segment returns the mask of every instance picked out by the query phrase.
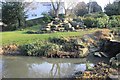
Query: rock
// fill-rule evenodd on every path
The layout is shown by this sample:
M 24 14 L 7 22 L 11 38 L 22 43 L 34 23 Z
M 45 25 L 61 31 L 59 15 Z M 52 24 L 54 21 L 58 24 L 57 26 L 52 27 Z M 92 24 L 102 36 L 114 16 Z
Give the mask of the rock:
M 88 44 L 88 45 L 93 44 L 94 45 L 95 44 L 95 40 L 93 39 L 93 35 L 91 34 L 87 34 L 82 37 L 82 41 Z
M 108 41 L 103 42 L 100 48 L 102 48 L 100 50 L 101 52 L 105 52 L 109 57 L 115 57 L 119 52 L 120 54 L 120 42 L 116 41 L 112 41 L 106 40 Z
M 90 53 L 91 53 L 99 51 L 100 50 L 92 45 L 91 47 L 91 44 L 89 49 Z
M 108 75 L 109 78 L 106 80 L 119 80 L 119 76 L 117 75 Z
M 117 60 L 120 61 L 120 54 L 119 52 L 116 56 Z
M 91 76 L 91 72 L 89 71 L 85 71 L 83 75 L 83 78 L 87 79 L 85 78 L 90 78 Z
M 86 69 L 89 70 L 93 70 L 94 65 L 89 64 L 91 63 L 86 63 Z
M 69 28 L 72 28 L 72 26 L 69 22 L 68 24 Z
M 118 73 L 119 72 L 115 69 L 111 68 L 109 68 L 109 73 L 113 75 L 117 75 Z
M 1 56 L 4 52 L 1 46 L 0 48 L 0 54 Z
M 75 21 L 71 21 L 73 22 L 70 22 L 72 26 L 76 28 L 77 24 L 77 22 Z
M 69 21 L 65 19 L 64 22 L 65 23 L 69 23 Z
M 100 52 L 101 55 L 107 58 L 109 56 L 103 52 Z
M 75 28 L 73 27 L 71 27 L 71 31 L 75 31 Z
M 75 28 L 78 29 L 81 27 L 77 24 Z
M 80 71 L 74 73 L 76 77 L 79 76 L 81 76 L 83 73 Z
M 87 56 L 89 51 L 88 48 L 81 48 L 79 52 L 79 56 L 82 57 L 83 57 Z
M 95 51 L 94 56 L 101 57 L 103 56 L 99 53 L 101 52 L 96 52 Z
M 109 61 L 112 66 L 117 67 L 120 65 L 120 53 L 118 54 L 114 57 L 111 58 L 110 61 Z
M 46 25 L 51 26 L 53 25 L 53 21 L 52 21 Z
M 50 31 L 52 29 L 50 27 L 52 26 L 45 26 L 47 27 L 42 27 L 41 30 L 44 31 Z

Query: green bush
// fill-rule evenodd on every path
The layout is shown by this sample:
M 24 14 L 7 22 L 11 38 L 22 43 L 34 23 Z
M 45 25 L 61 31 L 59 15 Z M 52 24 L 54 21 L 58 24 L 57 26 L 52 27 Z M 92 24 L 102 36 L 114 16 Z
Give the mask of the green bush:
M 106 27 L 108 23 L 109 19 L 109 15 L 108 17 L 105 13 L 101 12 L 96 12 L 98 13 L 94 13 L 85 15 L 83 20 L 85 25 L 88 27 L 100 27 L 98 28 Z
M 43 56 L 48 56 L 46 55 L 50 53 L 51 55 L 51 53 L 54 54 L 54 51 L 59 51 L 60 49 L 59 45 L 50 43 L 48 44 L 47 44 L 41 47 L 41 52 L 45 55 Z
M 74 43 L 68 42 L 66 44 L 65 42 L 62 46 L 62 50 L 68 52 L 74 52 L 75 50 L 75 46 L 74 48 L 75 44 Z
M 115 15 L 117 16 L 111 16 L 108 24 L 109 27 L 120 27 L 120 15 Z
M 59 14 L 59 18 L 62 18 L 60 19 L 65 18 L 65 14 Z
M 119 22 L 115 19 L 111 20 L 109 20 L 108 26 L 111 27 L 119 27 Z
M 54 37 L 55 38 L 49 38 L 49 42 L 61 45 L 66 43 L 68 41 L 62 38 L 58 38 Z
M 43 55 L 45 54 L 41 53 L 41 48 L 42 44 L 40 43 L 30 43 L 32 44 L 27 44 L 20 46 L 21 52 L 23 55 L 30 56 L 38 56 L 39 54 Z
M 96 26 L 100 28 L 106 27 L 108 23 L 108 20 L 105 18 L 97 18 L 96 22 L 97 20 L 97 22 Z
M 30 34 L 36 34 L 36 32 L 34 31 L 28 31 L 25 33 Z
M 43 15 L 43 21 L 46 23 L 48 23 L 52 21 L 53 19 L 53 17 L 46 13 L 41 14 Z
M 35 43 L 27 44 L 20 46 L 21 53 L 24 55 L 29 56 L 47 56 L 48 53 L 53 51 L 56 50 L 58 51 L 59 50 L 59 46 L 55 44 L 47 43 L 37 42 Z
M 83 19 L 84 24 L 88 27 L 86 28 L 91 28 L 96 27 L 96 23 L 97 23 L 95 18 L 91 17 L 87 17 Z
M 97 13 L 93 13 L 84 15 L 85 19 L 86 17 L 99 18 L 104 18 L 102 17 L 107 18 L 109 18 L 105 13 L 101 12 L 95 12 Z

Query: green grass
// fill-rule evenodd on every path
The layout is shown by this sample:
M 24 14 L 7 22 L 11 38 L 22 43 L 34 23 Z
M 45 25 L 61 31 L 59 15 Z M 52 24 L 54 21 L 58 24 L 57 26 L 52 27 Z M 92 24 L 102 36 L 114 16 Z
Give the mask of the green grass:
M 61 37 L 76 36 L 84 36 L 82 35 L 86 34 L 96 31 L 94 30 L 83 31 L 77 32 L 59 32 L 53 33 L 39 34 L 26 34 L 25 32 L 28 30 L 36 30 L 34 29 L 39 30 L 37 29 L 38 27 L 39 26 L 35 26 L 33 29 L 32 27 L 30 28 L 24 29 L 24 31 L 16 31 L 4 32 L 0 32 L 0 35 L 2 35 L 2 42 L 0 42 L 1 43 L 3 44 L 1 45 L 15 44 L 16 44 L 20 45 L 34 42 L 39 41 L 43 41 L 48 40 L 49 37 Z

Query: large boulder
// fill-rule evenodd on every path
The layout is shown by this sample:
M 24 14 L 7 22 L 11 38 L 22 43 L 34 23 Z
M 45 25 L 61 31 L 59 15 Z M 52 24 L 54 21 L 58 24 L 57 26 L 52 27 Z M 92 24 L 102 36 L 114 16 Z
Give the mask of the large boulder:
M 100 48 L 100 51 L 105 52 L 109 57 L 113 57 L 117 55 L 116 54 L 120 53 L 120 42 L 116 41 L 112 41 L 106 40 L 108 41 L 104 41 Z

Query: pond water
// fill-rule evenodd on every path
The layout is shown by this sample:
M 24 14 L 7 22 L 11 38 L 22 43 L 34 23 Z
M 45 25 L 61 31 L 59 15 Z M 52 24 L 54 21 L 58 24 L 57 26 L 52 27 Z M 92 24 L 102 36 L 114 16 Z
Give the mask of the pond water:
M 0 72 L 3 78 L 58 78 L 67 77 L 78 71 L 82 71 L 86 70 L 86 63 L 85 65 L 86 60 L 85 58 L 79 59 L 51 59 L 53 58 L 49 59 L 36 57 L 28 57 L 18 56 L 20 57 L 16 56 L 2 56 L 0 59 L 0 65 L 3 65 L 1 66 L 0 67 Z M 93 66 L 93 64 L 89 64 L 92 66 Z

